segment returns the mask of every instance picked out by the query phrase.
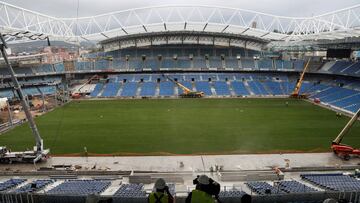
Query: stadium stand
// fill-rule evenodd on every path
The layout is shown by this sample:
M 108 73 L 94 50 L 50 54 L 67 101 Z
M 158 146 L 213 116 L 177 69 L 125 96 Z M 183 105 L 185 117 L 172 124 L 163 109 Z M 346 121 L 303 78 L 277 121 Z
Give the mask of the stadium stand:
M 245 69 L 255 69 L 255 65 L 254 60 L 250 59 L 241 59 L 242 68 Z
M 0 183 L 0 191 L 5 191 L 13 188 L 25 182 L 27 180 L 25 179 L 10 179 L 4 182 Z
M 225 59 L 225 60 L 226 67 L 224 68 L 239 69 L 239 66 L 238 59 L 234 58 L 227 58 L 229 59 Z
M 128 82 L 123 84 L 123 89 L 121 93 L 121 96 L 130 97 L 136 96 L 137 84 L 138 83 L 132 82 Z
M 281 190 L 280 191 L 280 187 L 274 188 L 276 187 L 271 186 L 269 183 L 265 182 L 246 182 L 248 183 L 244 183 L 251 189 L 251 191 L 256 193 L 260 195 L 271 194 L 285 193 Z
M 160 90 L 159 95 L 162 96 L 173 96 L 174 94 L 174 85 L 173 83 L 169 81 L 164 81 L 166 82 L 161 82 L 160 85 Z
M 273 69 L 273 65 L 272 62 L 273 64 L 272 60 L 268 59 L 263 59 L 258 61 L 258 65 L 259 69 Z
M 109 187 L 111 183 L 111 182 L 107 181 L 89 180 L 67 180 L 59 185 L 52 189 L 47 192 L 49 194 L 71 194 L 82 195 L 99 194 L 105 191 L 105 189 Z
M 144 185 L 142 184 L 124 184 L 120 186 L 120 187 L 114 194 L 115 197 L 136 197 L 134 198 L 139 197 L 146 197 L 146 193 L 144 190 Z
M 278 183 L 278 187 L 283 191 L 289 193 L 303 193 L 316 192 L 317 190 L 306 185 L 298 182 L 299 181 L 290 180 L 292 181 L 282 181 Z
M 207 95 L 212 95 L 212 92 L 211 91 L 209 82 L 203 81 L 198 81 L 200 82 L 195 82 L 196 89 L 197 91 L 201 91 L 205 93 Z
M 345 175 L 338 173 L 335 173 L 331 174 L 300 174 L 301 178 L 323 188 L 328 190 L 343 191 L 359 191 L 360 189 L 360 181 L 347 175 Z
M 145 82 L 143 83 L 142 84 L 141 89 L 140 96 L 153 96 L 155 95 L 156 87 L 156 83 L 154 82 Z
M 101 95 L 103 97 L 112 97 L 116 96 L 118 91 L 120 87 L 120 83 L 110 83 L 106 84 L 105 88 Z
M 214 87 L 216 92 L 216 95 L 223 95 L 221 96 L 229 95 L 231 94 L 228 86 L 226 82 L 219 81 L 215 81 L 214 83 Z
M 60 73 L 65 72 L 65 68 L 63 63 L 56 63 L 58 64 L 54 64 L 55 72 Z
M 55 181 L 51 180 L 36 180 L 34 181 L 14 190 L 15 193 L 22 193 L 35 192 L 42 189 L 48 185 L 53 183 Z
M 246 96 L 250 95 L 250 94 L 246 88 L 243 82 L 235 81 L 234 81 L 231 83 L 234 91 L 236 95 L 241 96 L 239 95 Z
M 282 76 L 270 77 L 258 74 L 216 73 L 218 74 L 202 73 L 193 73 L 189 74 L 180 74 L 168 75 L 178 80 L 188 88 L 193 89 L 193 84 L 197 90 L 205 92 L 206 97 L 215 94 L 218 96 L 249 96 L 253 95 L 258 96 L 274 96 L 289 95 L 293 90 L 295 86 L 295 81 L 291 81 L 286 75 Z M 98 83 L 90 96 L 94 97 L 98 96 L 109 97 L 114 97 L 121 86 L 118 82 L 127 81 L 135 81 L 133 82 L 127 82 L 122 86 L 123 90 L 120 96 L 127 97 L 131 97 L 136 96 L 136 93 L 141 87 L 140 96 L 155 96 L 156 90 L 159 87 L 159 96 L 176 96 L 174 86 L 176 87 L 172 82 L 163 80 L 162 76 L 155 74 L 137 74 L 133 75 L 123 74 L 121 75 L 116 75 L 110 78 L 111 82 L 105 85 Z M 319 83 L 314 81 L 305 81 L 300 90 L 301 93 L 306 94 L 312 99 L 318 98 L 325 104 L 340 108 L 348 111 L 355 112 L 360 104 L 360 94 L 358 82 L 336 81 L 331 81 Z M 36 88 L 25 88 L 26 94 L 39 94 Z M 8 90 L 1 90 L 0 94 L 6 97 L 11 97 L 12 92 Z M 341 87 L 337 86 L 339 82 L 341 83 L 352 84 Z M 52 89 L 47 94 L 54 92 L 56 90 Z M 183 90 L 179 89 L 178 93 L 181 94 Z
M 102 83 L 98 83 L 95 88 L 91 93 L 90 95 L 91 97 L 95 97 L 99 95 L 99 94 L 103 88 L 104 85 Z

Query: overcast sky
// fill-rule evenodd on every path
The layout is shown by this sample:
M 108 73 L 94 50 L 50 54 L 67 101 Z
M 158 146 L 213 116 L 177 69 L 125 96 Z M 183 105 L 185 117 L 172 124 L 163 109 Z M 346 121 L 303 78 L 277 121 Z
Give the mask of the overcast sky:
M 168 4 L 188 4 L 211 5 L 215 5 L 236 8 L 248 9 L 271 14 L 287 16 L 308 17 L 321 14 L 355 5 L 360 4 L 360 0 L 79 0 L 79 16 L 89 16 L 114 11 L 125 10 L 125 9 Z M 53 16 L 62 17 L 76 17 L 77 4 L 78 0 L 2 0 L 5 2 L 25 8 L 36 11 Z

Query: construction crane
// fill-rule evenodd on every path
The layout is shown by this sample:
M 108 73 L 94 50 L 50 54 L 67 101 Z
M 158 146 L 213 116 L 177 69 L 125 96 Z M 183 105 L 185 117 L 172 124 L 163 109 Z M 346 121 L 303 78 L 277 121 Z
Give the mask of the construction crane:
M 14 89 L 18 96 L 27 119 L 33 135 L 35 140 L 36 146 L 34 146 L 33 150 L 21 152 L 12 152 L 4 146 L 0 146 L 0 163 L 26 162 L 35 163 L 39 161 L 46 160 L 47 156 L 49 152 L 49 149 L 44 149 L 44 144 L 34 120 L 31 114 L 30 110 L 29 105 L 26 100 L 20 85 L 15 75 L 15 73 L 11 65 L 8 60 L 6 50 L 8 47 L 1 33 L 0 34 L 0 48 L 1 54 L 8 68 L 14 85 Z
M 182 84 L 167 76 L 166 77 L 163 73 L 163 77 L 167 78 L 169 80 L 175 84 L 184 91 L 183 92 L 183 93 L 179 95 L 180 97 L 185 98 L 201 98 L 205 96 L 204 92 L 200 91 L 193 91 L 183 85 Z
M 305 66 L 301 75 L 296 85 L 294 90 L 290 96 L 291 98 L 295 98 L 306 99 L 307 97 L 307 95 L 305 94 L 299 94 L 300 90 L 301 87 L 304 79 L 305 73 L 307 72 L 308 66 L 309 68 L 310 59 L 309 59 Z
M 360 156 L 360 149 L 356 149 L 348 145 L 342 144 L 341 142 L 344 137 L 350 130 L 352 126 L 353 126 L 360 116 L 360 108 L 353 116 L 339 134 L 332 142 L 332 143 L 331 147 L 335 154 L 344 159 L 345 160 L 349 160 L 351 157 L 351 155 Z
M 71 96 L 73 99 L 77 99 L 81 98 L 82 94 L 83 95 L 80 90 L 86 86 L 86 85 L 91 83 L 94 80 L 99 80 L 99 76 L 97 75 L 95 75 L 91 77 L 84 83 L 71 94 Z

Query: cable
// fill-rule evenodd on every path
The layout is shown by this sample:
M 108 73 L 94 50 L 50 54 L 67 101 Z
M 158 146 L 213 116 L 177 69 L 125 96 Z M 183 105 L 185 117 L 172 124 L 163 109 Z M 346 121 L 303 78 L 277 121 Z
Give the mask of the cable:
M 50 149 L 53 148 L 53 145 L 54 147 L 58 139 L 60 130 L 62 126 L 64 116 L 65 110 L 64 108 L 66 107 L 62 106 L 62 107 L 60 107 L 62 111 L 62 113 L 60 117 L 60 120 L 59 120 L 55 135 L 55 138 L 52 143 Z

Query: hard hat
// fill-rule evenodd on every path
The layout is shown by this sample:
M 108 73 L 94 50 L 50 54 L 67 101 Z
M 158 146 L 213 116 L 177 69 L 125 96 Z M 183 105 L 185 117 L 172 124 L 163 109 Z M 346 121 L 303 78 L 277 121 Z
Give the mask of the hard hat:
M 209 177 L 205 175 L 200 175 L 198 179 L 198 182 L 203 185 L 208 185 L 209 183 Z
M 166 184 L 165 180 L 161 178 L 160 178 L 156 180 L 155 184 L 155 188 L 161 190 L 165 188 Z

